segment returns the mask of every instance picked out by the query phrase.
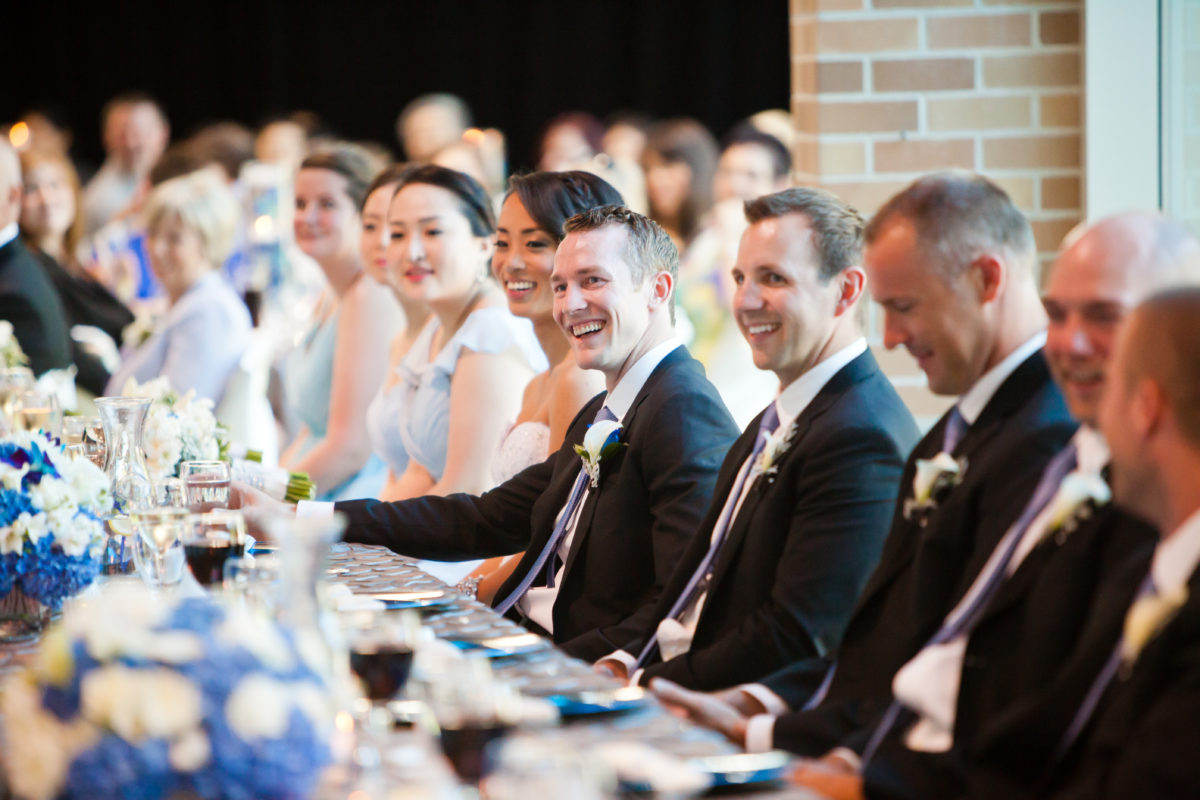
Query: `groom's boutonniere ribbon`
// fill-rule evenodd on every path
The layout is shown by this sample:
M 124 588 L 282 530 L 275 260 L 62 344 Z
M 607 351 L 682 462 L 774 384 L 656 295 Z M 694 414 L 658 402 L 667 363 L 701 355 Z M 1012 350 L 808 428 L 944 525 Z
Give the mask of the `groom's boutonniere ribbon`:
M 619 441 L 620 423 L 613 420 L 601 420 L 592 424 L 585 433 L 583 444 L 574 446 L 575 452 L 580 456 L 583 468 L 589 476 L 591 488 L 595 489 L 598 485 L 601 464 L 618 450 L 628 445 Z

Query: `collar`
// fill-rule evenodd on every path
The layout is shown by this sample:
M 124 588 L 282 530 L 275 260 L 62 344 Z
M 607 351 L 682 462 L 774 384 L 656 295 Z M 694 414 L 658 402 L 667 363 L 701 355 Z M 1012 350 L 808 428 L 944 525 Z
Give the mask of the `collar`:
M 779 430 L 785 430 L 807 407 L 833 376 L 837 374 L 840 370 L 867 350 L 866 339 L 860 338 L 824 359 L 781 390 L 775 401 L 779 422 Z
M 1200 510 L 1196 510 L 1172 535 L 1158 542 L 1154 555 L 1150 573 L 1155 585 L 1155 589 L 1159 595 L 1167 595 L 1184 587 L 1200 562 Z
M 960 413 L 968 425 L 974 424 L 991 398 L 1003 383 L 1022 363 L 1045 345 L 1047 332 L 1041 331 L 1023 343 L 976 381 L 959 399 L 957 405 Z
M 1099 475 L 1111 459 L 1107 443 L 1100 431 L 1087 425 L 1081 425 L 1072 438 L 1072 442 L 1076 449 L 1077 471 L 1095 475 Z
M 18 223 L 14 221 L 0 229 L 0 247 L 5 246 L 11 242 L 17 237 L 19 230 Z
M 624 418 L 649 376 L 663 359 L 682 344 L 680 338 L 672 337 L 653 348 L 642 356 L 626 373 L 605 399 L 604 405 L 614 414 L 618 421 L 623 422 Z

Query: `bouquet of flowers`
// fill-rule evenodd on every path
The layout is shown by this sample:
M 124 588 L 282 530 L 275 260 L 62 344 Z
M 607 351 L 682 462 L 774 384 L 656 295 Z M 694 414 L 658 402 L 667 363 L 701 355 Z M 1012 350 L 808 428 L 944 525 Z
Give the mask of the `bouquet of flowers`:
M 12 324 L 6 320 L 0 320 L 0 367 L 24 366 L 28 363 L 28 359 L 15 336 Z
M 212 411 L 213 405 L 210 400 L 195 397 L 193 389 L 181 396 L 174 391 L 164 376 L 139 385 L 134 379 L 128 380 L 122 392 L 123 396 L 150 397 L 152 401 L 143 434 L 143 447 L 148 468 L 154 480 L 177 476 L 179 464 L 183 461 L 196 460 L 211 460 L 222 458 L 227 446 L 223 429 L 219 427 Z
M 327 688 L 291 633 L 262 616 L 200 597 L 155 602 L 140 585 L 108 585 L 97 600 L 69 608 L 60 625 L 48 632 L 32 669 L 9 678 L 0 697 L 6 746 L 1 758 L 15 796 L 24 800 L 59 798 L 302 798 L 310 796 L 322 767 L 330 761 L 333 708 Z
M 51 609 L 60 609 L 63 599 L 78 592 L 90 584 L 99 571 L 105 543 L 102 519 L 113 507 L 107 475 L 86 459 L 66 457 L 57 441 L 45 434 L 18 431 L 0 439 L 0 617 L 27 614 L 18 601 L 26 598 Z

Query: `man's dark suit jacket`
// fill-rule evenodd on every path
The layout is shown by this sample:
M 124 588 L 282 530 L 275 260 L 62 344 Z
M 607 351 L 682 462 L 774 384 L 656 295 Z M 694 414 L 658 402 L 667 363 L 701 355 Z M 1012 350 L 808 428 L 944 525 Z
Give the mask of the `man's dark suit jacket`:
M 901 493 L 880 561 L 858 601 L 838 651 L 836 672 L 824 701 L 816 710 L 787 713 L 775 721 L 774 745 L 804 754 L 817 755 L 863 731 L 890 701 L 892 676 L 936 631 L 962 591 L 968 563 L 989 552 L 1022 510 L 1022 499 L 1031 495 L 1045 465 L 1069 440 L 1076 426 L 1040 352 L 1030 356 L 1002 383 L 953 451 L 954 457 L 968 462 L 960 484 L 951 489 L 929 516 L 905 515 L 905 501 L 910 497 L 917 459 L 930 459 L 941 450 L 947 417 L 941 419 L 912 451 L 901 480 Z M 764 683 L 796 708 L 802 705 L 819 684 L 830 660 L 810 659 L 787 668 Z M 865 740 L 846 744 L 865 746 Z
M 71 364 L 69 331 L 63 306 L 53 285 L 36 259 L 26 248 L 19 237 L 0 248 L 0 318 L 12 323 L 16 338 L 29 360 L 29 366 L 36 376 L 51 369 L 64 368 Z
M 699 363 L 682 346 L 667 355 L 650 375 L 623 419 L 620 440 L 628 445 L 602 464 L 598 489 L 592 489 L 582 507 L 553 612 L 553 640 L 574 656 L 592 661 L 618 648 L 647 625 L 663 587 L 696 532 L 711 497 L 721 462 L 739 431 Z M 604 402 L 602 394 L 587 404 L 570 426 L 562 446 L 543 463 L 532 466 L 482 496 L 425 497 L 393 503 L 363 500 L 336 503 L 336 509 L 350 517 L 346 541 L 382 544 L 407 555 L 438 560 L 460 560 L 526 551 L 519 564 L 496 598 L 505 599 L 525 577 L 550 536 L 581 467 L 580 457 L 573 451 Z M 532 585 L 546 585 L 540 573 Z
M 695 689 L 714 690 L 761 678 L 796 659 L 823 656 L 835 650 L 851 608 L 882 548 L 904 461 L 919 435 L 914 421 L 869 351 L 840 369 L 796 418 L 791 442 L 776 463 L 776 474 L 759 477 L 749 490 L 717 556 L 708 593 L 689 652 L 663 663 L 656 656 L 645 669 L 643 682 L 659 675 Z M 648 630 L 624 648 L 636 656 L 681 594 L 709 550 L 712 532 L 758 435 L 760 414 L 731 448 L 720 473 L 708 514 L 662 595 Z
M 1054 800 L 1124 800 L 1128 798 L 1194 798 L 1200 796 L 1200 761 L 1197 744 L 1197 721 L 1200 717 L 1200 568 L 1187 580 L 1188 598 L 1181 609 L 1144 648 L 1131 668 L 1122 669 L 1110 684 L 1077 746 L 1056 772 L 1051 785 Z
M 866 797 L 925 799 L 971 797 L 1019 798 L 1036 789 L 1070 720 L 1066 714 L 1047 713 L 1051 707 L 1078 707 L 1090 681 L 1075 680 L 1071 686 L 1056 680 L 1073 660 L 1102 665 L 1119 638 L 1125 612 L 1149 566 L 1157 534 L 1148 524 L 1109 505 L 1102 508 L 1070 534 L 1048 536 L 1030 552 L 1010 578 L 1001 586 L 969 636 L 958 695 L 953 748 L 945 753 L 916 753 L 902 744 L 909 725 L 898 724 L 863 772 Z

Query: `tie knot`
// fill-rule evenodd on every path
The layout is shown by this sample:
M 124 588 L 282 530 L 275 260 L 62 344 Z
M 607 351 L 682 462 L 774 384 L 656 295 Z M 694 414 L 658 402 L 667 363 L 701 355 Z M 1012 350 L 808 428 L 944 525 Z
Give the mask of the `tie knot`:
M 779 425 L 779 417 L 776 403 L 772 402 L 764 412 L 759 425 L 759 431 L 760 435 L 768 435 L 773 434 Z
M 943 452 L 952 453 L 965 434 L 968 427 L 968 423 L 956 404 L 949 413 L 944 431 Z
M 608 421 L 616 421 L 616 416 L 605 404 L 597 413 L 593 422 Z

